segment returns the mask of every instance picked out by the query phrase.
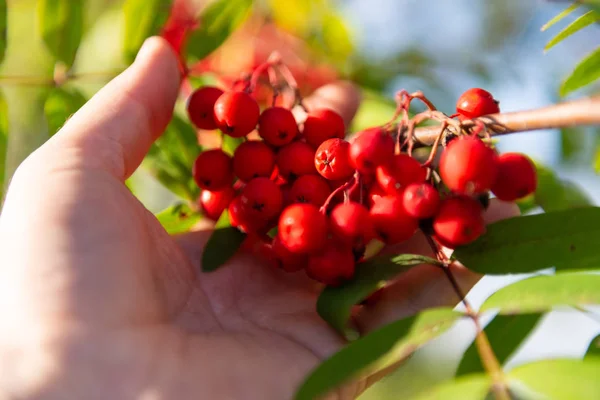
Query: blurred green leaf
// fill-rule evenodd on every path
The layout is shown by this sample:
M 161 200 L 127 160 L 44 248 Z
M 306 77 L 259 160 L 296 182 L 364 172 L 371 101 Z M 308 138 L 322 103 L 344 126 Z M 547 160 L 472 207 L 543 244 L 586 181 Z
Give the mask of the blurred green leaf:
M 463 315 L 448 308 L 428 309 L 421 313 L 392 323 L 354 341 L 322 363 L 311 373 L 301 386 L 295 396 L 295 400 L 312 400 L 327 393 L 347 381 L 361 376 L 375 373 L 402 361 L 415 350 L 447 330 Z
M 562 83 L 560 90 L 560 95 L 565 96 L 574 91 L 590 84 L 600 78 L 600 46 L 598 48 L 585 57 L 576 67 L 569 77 Z
M 202 272 L 211 272 L 216 270 L 225 264 L 240 248 L 247 235 L 231 225 L 228 210 L 225 210 L 217 222 L 213 231 L 204 249 L 202 256 Z
M 560 359 L 540 361 L 524 365 L 511 370 L 508 374 L 510 389 L 516 394 L 518 399 L 541 399 L 564 400 L 587 399 L 600 399 L 600 381 L 597 376 L 600 369 L 600 357 L 591 357 L 583 360 Z
M 582 4 L 583 5 L 589 9 L 593 10 L 600 13 L 600 1 L 598 0 L 576 0 L 576 3 Z
M 169 234 L 179 234 L 187 232 L 197 224 L 202 219 L 202 215 L 196 211 L 192 210 L 188 205 L 182 203 L 175 205 L 168 208 L 155 215 L 161 224 Z
M 86 99 L 81 92 L 73 88 L 58 87 L 51 90 L 44 106 L 45 113 L 49 128 L 49 134 L 52 136 L 64 125 L 66 121 L 86 103 Z
M 73 64 L 83 33 L 83 0 L 38 0 L 38 18 L 39 28 L 43 39 L 46 45 L 55 58 L 63 62 L 69 67 Z
M 375 126 L 383 125 L 389 121 L 393 115 L 396 109 L 395 104 L 393 100 L 368 89 L 362 88 L 363 95 L 363 99 L 358 110 L 357 114 L 353 120 L 350 130 L 352 132 L 357 132 Z
M 172 0 L 126 0 L 123 8 L 125 20 L 124 39 L 124 50 L 126 58 L 129 62 L 133 61 L 142 45 L 147 38 L 157 33 L 168 18 Z
M 544 50 L 547 51 L 557 44 L 564 40 L 575 33 L 584 28 L 600 20 L 600 14 L 593 11 L 589 11 L 583 15 L 579 17 L 560 32 L 552 39 L 545 46 Z
M 498 315 L 486 326 L 484 331 L 489 341 L 500 364 L 504 364 L 515 352 L 525 340 L 538 323 L 542 315 L 538 313 L 534 314 L 514 315 Z M 485 372 L 476 344 L 473 342 L 464 354 L 456 372 L 456 376 L 460 376 L 473 373 Z
M 235 151 L 240 144 L 244 142 L 245 138 L 234 138 L 228 135 L 222 134 L 222 150 L 226 153 L 231 156 L 233 156 Z
M 488 225 L 486 233 L 473 243 L 456 249 L 453 255 L 470 269 L 480 273 L 489 274 L 526 273 L 554 266 L 558 270 L 600 268 L 600 252 L 598 252 L 598 237 L 600 237 L 600 208 L 588 207 L 563 211 L 518 217 L 504 220 Z
M 323 20 L 321 26 L 320 39 L 322 40 L 323 50 L 330 58 L 340 62 L 345 62 L 350 55 L 354 52 L 354 46 L 351 33 L 346 23 L 341 16 L 333 12 L 329 12 L 323 16 Z
M 523 215 L 535 209 L 539 205 L 535 202 L 535 198 L 534 195 L 530 195 L 516 201 L 516 203 L 519 208 L 521 214 Z
M 586 358 L 595 357 L 599 357 L 600 355 L 600 334 L 596 336 L 590 341 L 590 342 L 586 351 L 585 356 Z
M 567 16 L 579 7 L 579 4 L 573 4 L 567 8 L 563 11 L 554 17 L 549 21 L 541 27 L 541 31 L 545 31 L 546 30 Z
M 296 0 L 268 0 L 269 6 L 273 19 L 277 26 L 301 36 L 307 35 L 310 30 L 315 19 L 319 19 L 320 9 L 324 3 L 323 1 L 307 0 L 300 1 Z
M 3 61 L 7 44 L 7 5 L 6 0 L 0 0 L 0 63 Z
M 254 0 L 217 0 L 208 5 L 199 18 L 200 22 L 199 28 L 193 32 L 187 41 L 186 54 L 199 60 L 203 59 L 219 47 L 246 19 L 250 14 Z
M 319 296 L 317 303 L 317 310 L 320 316 L 334 328 L 348 339 L 354 339 L 359 335 L 348 324 L 353 307 L 362 301 L 372 293 L 384 286 L 386 281 L 415 266 L 422 264 L 440 265 L 439 261 L 425 256 L 408 254 L 403 255 L 379 257 L 358 264 L 353 279 L 338 287 L 326 287 Z
M 577 156 L 585 150 L 586 146 L 586 133 L 582 127 L 567 127 L 560 130 L 561 147 L 562 155 L 563 160 L 577 160 Z
M 534 193 L 535 202 L 547 212 L 564 210 L 574 208 L 586 207 L 593 204 L 587 195 L 574 183 L 564 180 L 559 179 L 553 171 L 542 165 L 536 164 L 538 184 L 535 194 Z
M 594 168 L 596 172 L 596 173 L 600 173 L 600 146 L 596 151 L 596 153 L 594 163 Z
M 483 374 L 474 374 L 443 382 L 417 396 L 414 400 L 485 400 L 488 393 L 491 387 L 491 381 L 490 377 Z
M 6 101 L 2 92 L 0 90 L 0 209 L 2 208 L 3 196 L 5 182 L 5 168 L 7 147 L 8 129 L 8 105 Z

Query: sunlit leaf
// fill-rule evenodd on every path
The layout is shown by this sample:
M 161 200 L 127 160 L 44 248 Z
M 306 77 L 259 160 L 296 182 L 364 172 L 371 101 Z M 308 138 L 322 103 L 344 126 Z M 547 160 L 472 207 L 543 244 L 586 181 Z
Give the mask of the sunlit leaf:
M 222 134 L 222 150 L 229 155 L 232 156 L 239 145 L 244 142 L 244 138 L 235 138 L 228 135 Z
M 600 78 L 600 47 L 589 54 L 579 63 L 571 74 L 562 84 L 560 90 L 560 95 L 564 96 L 593 82 Z
M 323 48 L 329 56 L 338 61 L 345 61 L 354 52 L 354 47 L 351 33 L 346 23 L 341 16 L 332 12 L 323 16 L 321 37 L 323 44 Z
M 7 44 L 7 5 L 6 0 L 0 0 L 0 63 L 3 61 Z
M 421 346 L 449 329 L 462 314 L 447 308 L 440 308 L 425 311 L 419 314 L 392 323 L 352 342 L 347 346 L 319 365 L 304 382 L 296 394 L 295 400 L 311 400 L 318 398 L 351 379 L 375 373 L 400 362 Z
M 586 351 L 585 356 L 586 358 L 593 357 L 600 357 L 600 334 L 596 336 L 590 341 L 590 342 Z
M 570 24 L 560 32 L 552 39 L 545 46 L 544 50 L 547 51 L 557 44 L 564 40 L 575 33 L 584 28 L 600 20 L 600 14 L 593 11 L 589 11 L 578 18 Z
M 600 268 L 600 252 L 598 252 L 598 237 L 600 237 L 600 207 L 587 207 L 563 211 L 512 218 L 489 225 L 485 234 L 473 243 L 455 250 L 454 256 L 469 268 L 479 273 L 490 274 L 525 273 L 555 266 L 556 270 Z
M 123 8 L 125 21 L 124 36 L 124 49 L 125 55 L 128 61 L 133 61 L 144 41 L 149 37 L 159 32 L 160 28 L 168 18 L 170 7 L 172 0 L 126 0 Z
M 541 31 L 545 31 L 546 30 L 567 16 L 579 7 L 579 4 L 573 4 L 567 8 L 563 11 L 554 17 L 549 21 L 541 27 Z
M 318 20 L 319 14 L 318 6 L 323 4 L 323 1 L 305 0 L 301 1 L 295 0 L 269 0 L 269 6 L 273 19 L 277 26 L 301 36 L 307 35 L 316 19 Z
M 484 400 L 491 388 L 491 381 L 490 377 L 483 374 L 474 374 L 458 378 L 454 380 L 443 382 L 424 392 L 415 397 L 414 400 Z
M 600 173 L 600 145 L 596 150 L 596 154 L 594 160 L 594 168 L 596 172 L 596 173 Z
M 73 64 L 83 33 L 83 0 L 38 0 L 38 16 L 39 28 L 43 39 L 46 45 L 55 58 L 63 62 L 69 67 Z
M 168 208 L 155 215 L 161 224 L 169 234 L 178 234 L 187 232 L 192 228 L 200 221 L 202 217 L 200 213 L 191 209 L 188 205 L 181 203 Z
M 49 128 L 50 135 L 54 135 L 65 123 L 69 118 L 85 104 L 86 99 L 81 92 L 73 88 L 57 87 L 52 90 L 46 100 L 44 107 Z
M 356 115 L 352 122 L 351 131 L 355 133 L 370 127 L 382 125 L 388 122 L 395 111 L 396 107 L 394 101 L 373 91 L 362 88 L 363 99 Z
M 547 212 L 556 211 L 589 206 L 593 204 L 590 198 L 574 183 L 565 180 L 561 180 L 552 170 L 540 164 L 536 164 L 538 184 L 535 194 L 534 193 L 535 202 Z
M 217 222 L 213 231 L 204 249 L 202 257 L 202 272 L 211 272 L 216 270 L 225 264 L 240 248 L 247 235 L 231 225 L 228 212 L 226 209 Z

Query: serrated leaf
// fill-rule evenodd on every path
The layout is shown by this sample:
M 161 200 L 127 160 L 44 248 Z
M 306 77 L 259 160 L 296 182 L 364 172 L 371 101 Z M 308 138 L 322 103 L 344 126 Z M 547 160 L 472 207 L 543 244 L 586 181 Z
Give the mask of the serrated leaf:
M 600 78 L 600 47 L 589 54 L 579 63 L 571 74 L 562 84 L 560 90 L 560 95 L 565 96 L 574 91 L 590 84 Z
M 334 328 L 349 339 L 355 339 L 357 334 L 348 324 L 352 308 L 381 287 L 389 280 L 415 266 L 422 264 L 440 265 L 439 261 L 431 258 L 419 255 L 403 254 L 405 255 L 379 257 L 369 260 L 358 265 L 353 279 L 338 287 L 326 287 L 320 295 L 317 301 L 317 310 L 320 316 Z
M 83 94 L 77 90 L 73 88 L 57 87 L 52 90 L 46 100 L 44 107 L 50 135 L 54 135 L 74 113 L 78 111 L 87 101 Z
M 594 357 L 600 357 L 600 334 L 596 336 L 590 341 L 590 342 L 585 354 L 586 359 L 587 358 Z
M 196 211 L 191 209 L 188 205 L 182 203 L 180 204 L 174 205 L 162 211 L 155 215 L 158 220 L 169 234 L 181 234 L 189 231 L 202 219 L 202 215 Z
M 38 19 L 39 27 L 43 40 L 47 47 L 56 59 L 62 61 L 69 67 L 73 64 L 83 33 L 83 0 L 38 0 Z
M 0 0 L 0 63 L 3 61 L 5 54 L 7 43 L 7 5 L 6 0 Z
M 528 336 L 538 323 L 542 315 L 539 312 L 534 314 L 514 315 L 497 315 L 484 329 L 486 335 L 500 364 L 504 364 L 515 352 Z M 473 342 L 463 355 L 455 376 L 462 376 L 467 374 L 483 372 L 485 371 L 475 342 Z
M 318 366 L 303 383 L 295 396 L 295 400 L 312 400 L 327 393 L 347 381 L 375 373 L 400 362 L 421 346 L 449 329 L 457 319 L 464 315 L 447 308 L 440 308 L 427 310 L 419 314 L 389 324 L 351 343 Z
M 485 234 L 473 243 L 456 249 L 453 255 L 470 269 L 483 274 L 527 273 L 551 267 L 562 270 L 600 269 L 600 252 L 598 252 L 598 238 L 600 234 L 600 208 L 588 207 L 563 211 L 512 218 L 489 225 Z
M 213 231 L 204 249 L 202 257 L 202 272 L 211 272 L 216 270 L 225 264 L 238 251 L 247 235 L 231 225 L 228 212 L 226 209 L 217 222 Z
M 473 374 L 449 381 L 445 381 L 418 395 L 414 400 L 485 400 L 492 383 L 490 377 L 482 374 Z
M 593 204 L 589 197 L 574 183 L 565 180 L 561 180 L 552 170 L 536 162 L 536 169 L 538 185 L 534 194 L 535 202 L 547 212 L 564 210 L 589 206 Z
M 552 39 L 545 46 L 544 50 L 547 51 L 557 44 L 561 42 L 570 36 L 582 29 L 600 20 L 600 15 L 594 11 L 589 11 L 583 15 L 579 17 L 560 32 Z
M 246 20 L 250 13 L 253 4 L 253 0 L 217 0 L 208 5 L 199 18 L 199 28 L 192 33 L 187 41 L 186 48 L 186 55 L 191 56 L 198 60 L 202 60 L 216 49 Z
M 573 4 L 554 17 L 541 27 L 541 31 L 545 31 L 552 26 L 560 21 L 571 13 L 579 7 L 579 4 Z
M 222 151 L 231 156 L 233 156 L 235 151 L 240 144 L 244 142 L 245 138 L 235 138 L 228 135 L 222 134 Z
M 158 33 L 161 27 L 166 21 L 168 17 L 172 0 L 126 0 L 123 8 L 125 21 L 124 36 L 124 49 L 125 55 L 128 61 L 133 61 L 142 45 L 147 38 Z
M 517 367 L 508 373 L 510 390 L 522 395 L 517 398 L 533 399 L 572 400 L 579 399 L 600 399 L 600 381 L 597 376 L 600 369 L 600 357 L 591 357 L 583 360 L 561 359 L 540 361 Z

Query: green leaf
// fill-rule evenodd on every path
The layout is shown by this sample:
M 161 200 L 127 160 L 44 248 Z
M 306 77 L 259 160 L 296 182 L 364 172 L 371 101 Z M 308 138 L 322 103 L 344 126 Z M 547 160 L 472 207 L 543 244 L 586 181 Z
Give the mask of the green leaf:
M 83 0 L 38 0 L 38 19 L 39 27 L 43 40 L 47 47 L 56 59 L 62 61 L 69 67 L 73 64 L 83 33 Z
M 191 209 L 188 205 L 181 203 L 168 208 L 155 215 L 161 224 L 169 234 L 178 234 L 187 232 L 191 229 L 202 219 L 202 215 Z
M 554 46 L 567 38 L 580 30 L 600 20 L 600 15 L 594 11 L 589 11 L 583 15 L 579 17 L 560 32 L 552 39 L 545 46 L 544 50 L 547 51 Z
M 554 17 L 549 21 L 541 27 L 541 31 L 545 31 L 552 26 L 567 16 L 579 7 L 579 4 L 572 4 L 572 5 Z
M 600 13 L 600 1 L 598 0 L 578 0 L 575 2 L 583 5 L 589 9 L 593 10 L 599 13 Z
M 599 334 L 591 340 L 585 354 L 585 358 L 598 357 L 600 356 L 600 334 Z
M 375 92 L 362 87 L 363 96 L 363 100 L 360 105 L 357 114 L 353 120 L 350 130 L 352 132 L 358 132 L 370 127 L 382 125 L 389 121 L 389 120 L 394 113 L 396 108 L 394 101 Z
M 536 167 L 538 181 L 538 185 L 534 196 L 535 202 L 547 212 L 565 210 L 569 209 L 589 206 L 593 204 L 587 195 L 574 183 L 558 178 L 554 172 L 548 168 L 538 163 Z
M 514 369 L 508 373 L 510 390 L 522 395 L 516 398 L 531 399 L 572 400 L 577 399 L 600 399 L 600 381 L 597 376 L 600 369 L 600 357 L 591 357 L 584 360 L 559 359 L 534 362 Z
M 253 4 L 253 0 L 216 0 L 205 8 L 200 17 L 200 27 L 191 34 L 186 46 L 186 54 L 194 57 L 199 60 L 203 59 L 219 47 L 246 19 L 249 15 Z
M 44 106 L 46 116 L 49 128 L 50 135 L 54 135 L 74 113 L 78 111 L 87 101 L 83 94 L 77 90 L 73 88 L 57 87 L 52 90 L 49 95 Z
M 484 331 L 490 343 L 499 362 L 503 365 L 515 352 L 536 326 L 542 315 L 538 313 L 534 314 L 515 315 L 511 316 L 498 315 L 486 326 Z M 481 361 L 475 342 L 473 342 L 464 354 L 457 370 L 456 376 L 458 376 L 485 371 Z
M 304 382 L 296 394 L 295 400 L 312 400 L 327 393 L 347 381 L 375 373 L 400 362 L 421 346 L 449 329 L 457 319 L 463 315 L 448 308 L 429 309 L 421 313 L 392 323 L 352 342 L 347 346 L 319 365 Z
M 0 64 L 3 61 L 7 44 L 7 5 L 6 0 L 0 0 Z
M 565 127 L 560 130 L 561 151 L 563 160 L 570 161 L 580 161 L 578 155 L 582 154 L 585 150 L 587 145 L 586 142 L 586 131 L 581 127 Z
M 501 314 L 522 314 L 548 311 L 554 306 L 583 306 L 593 304 L 600 304 L 600 274 L 562 274 L 547 276 L 538 276 L 519 281 L 501 289 L 490 296 L 481 307 L 480 311 L 499 309 Z
M 5 169 L 7 150 L 8 128 L 8 105 L 1 90 L 0 90 L 0 209 L 1 211 L 3 200 L 3 195 L 5 182 Z
M 600 268 L 600 252 L 598 252 L 598 238 L 600 234 L 600 208 L 588 207 L 556 212 L 512 218 L 489 225 L 485 234 L 473 243 L 455 250 L 454 256 L 470 269 L 479 273 L 488 274 L 526 273 L 554 266 L 558 270 Z
M 123 8 L 125 21 L 124 36 L 124 50 L 126 58 L 130 63 L 134 60 L 139 50 L 146 39 L 151 36 L 158 33 L 161 27 L 167 21 L 170 10 L 171 0 L 126 0 Z
M 596 172 L 596 173 L 600 173 L 600 147 L 597 148 L 596 153 L 594 161 L 594 168 Z
M 323 49 L 329 57 L 341 61 L 346 61 L 349 56 L 354 52 L 354 46 L 350 30 L 342 17 L 334 12 L 330 12 L 323 16 L 321 36 L 323 44 Z
M 317 310 L 320 316 L 334 328 L 349 339 L 356 339 L 357 333 L 348 324 L 352 308 L 378 289 L 383 287 L 386 281 L 417 265 L 426 264 L 439 265 L 438 260 L 419 255 L 403 254 L 405 255 L 379 257 L 366 261 L 358 265 L 353 279 L 338 287 L 326 287 L 319 296 L 317 303 Z
M 600 46 L 598 48 L 585 57 L 576 67 L 569 77 L 562 83 L 560 90 L 560 95 L 564 96 L 593 82 L 600 78 Z
M 491 378 L 482 374 L 474 374 L 458 378 L 455 380 L 447 381 L 435 386 L 431 389 L 420 394 L 413 400 L 485 400 L 491 386 Z
M 228 135 L 222 134 L 222 150 L 226 153 L 231 156 L 233 156 L 235 151 L 240 144 L 244 142 L 245 138 L 234 138 Z
M 226 209 L 217 222 L 214 230 L 205 247 L 202 257 L 202 272 L 211 272 L 216 270 L 225 264 L 238 251 L 246 237 L 246 235 L 231 225 L 228 212 Z

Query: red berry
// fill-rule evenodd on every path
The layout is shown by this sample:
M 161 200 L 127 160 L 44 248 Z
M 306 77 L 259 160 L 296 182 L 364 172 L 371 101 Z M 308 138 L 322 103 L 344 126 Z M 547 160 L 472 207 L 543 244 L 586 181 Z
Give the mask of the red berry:
M 315 154 L 315 167 L 320 174 L 327 179 L 332 180 L 347 180 L 354 174 L 354 170 L 350 162 L 349 152 L 350 144 L 344 140 L 335 138 L 327 140 L 320 145 Z
M 266 222 L 278 215 L 281 210 L 283 205 L 283 198 L 281 190 L 276 184 L 267 178 L 259 177 L 251 180 L 243 189 L 240 196 L 243 205 L 247 208 L 249 213 L 254 214 L 260 219 Z
M 272 245 L 272 249 L 275 254 L 280 268 L 288 272 L 295 272 L 300 270 L 306 267 L 308 260 L 305 255 L 297 254 L 290 252 L 287 248 L 283 243 L 279 235 L 274 238 Z
M 292 142 L 298 133 L 298 129 L 296 121 L 291 111 L 282 107 L 272 107 L 267 109 L 260 115 L 258 131 L 261 138 L 271 145 L 279 147 Z
M 369 243 L 376 235 L 374 225 L 368 210 L 359 203 L 349 202 L 350 203 L 341 204 L 335 207 L 332 212 L 330 218 L 332 233 L 341 241 L 349 245 L 363 246 Z
M 246 92 L 236 91 L 229 91 L 220 96 L 216 102 L 214 108 L 214 118 L 220 130 L 231 137 L 242 137 L 253 131 L 257 125 L 260 113 L 260 109 L 255 99 Z
M 292 252 L 298 254 L 308 254 L 317 252 L 323 247 L 326 241 L 328 232 L 328 222 L 325 216 L 319 210 L 319 208 L 311 204 L 294 204 L 287 207 L 282 213 L 279 220 L 279 235 L 286 248 Z
M 345 125 L 341 116 L 333 110 L 327 109 L 316 109 L 308 114 L 303 126 L 303 134 L 307 142 L 308 143 L 315 148 L 319 147 L 326 140 L 335 138 L 342 139 L 345 137 Z
M 295 203 L 310 203 L 320 208 L 332 192 L 327 181 L 318 175 L 303 175 L 296 180 L 293 184 L 290 191 L 291 201 Z
M 445 246 L 451 248 L 471 243 L 485 232 L 485 225 L 482 213 L 483 210 L 481 206 L 475 199 L 464 196 L 459 196 L 446 199 L 442 202 L 439 210 L 433 221 L 433 227 L 437 239 Z
M 233 172 L 242 182 L 247 182 L 256 177 L 270 177 L 275 166 L 275 152 L 267 145 L 261 141 L 247 141 L 240 144 L 235 151 L 233 158 Z
M 398 195 L 389 195 L 377 199 L 370 211 L 371 217 L 375 227 L 376 231 L 383 240 L 388 244 L 396 244 L 408 240 L 416 231 L 418 227 L 418 220 L 407 213 L 402 203 L 402 197 Z
M 403 193 L 402 199 L 403 201 L 403 205 L 407 213 L 413 217 L 421 219 L 431 218 L 437 213 L 440 203 L 440 196 L 435 187 L 427 183 L 417 183 L 407 186 Z
M 352 250 L 349 246 L 333 245 L 329 245 L 321 252 L 310 257 L 308 263 L 306 271 L 308 276 L 328 286 L 337 286 L 350 279 L 354 276 L 355 266 L 355 260 Z
M 242 202 L 241 196 L 237 196 L 229 205 L 228 210 L 230 222 L 232 226 L 236 227 L 242 231 L 248 233 L 256 232 L 265 227 L 267 222 L 255 213 L 251 212 L 249 208 Z
M 373 184 L 368 193 L 367 201 L 367 205 L 371 208 L 379 198 L 386 196 L 388 194 L 377 184 Z
M 389 164 L 379 166 L 376 171 L 377 181 L 383 190 L 390 194 L 396 194 L 402 191 L 403 188 L 413 183 L 418 183 L 426 181 L 426 169 L 422 167 L 418 161 L 407 154 L 396 154 Z
M 205 215 L 210 219 L 214 220 L 218 220 L 223 211 L 227 208 L 235 196 L 235 189 L 229 187 L 220 191 L 215 191 L 203 190 L 199 198 L 199 202 Z
M 391 162 L 394 155 L 394 148 L 395 144 L 393 138 L 381 128 L 372 128 L 359 133 L 353 140 L 350 147 L 350 159 L 353 167 L 360 172 L 364 174 L 371 175 L 375 173 L 376 168 L 380 165 L 385 165 Z
M 527 156 L 519 153 L 505 153 L 498 157 L 498 172 L 497 177 L 491 189 L 495 196 L 499 199 L 505 201 L 513 201 L 524 197 L 536 191 L 537 184 L 536 167 Z
M 480 194 L 489 190 L 492 186 L 496 178 L 498 170 L 498 157 L 492 148 L 487 146 L 478 138 L 470 136 L 463 136 L 450 142 L 442 154 L 439 165 L 439 169 L 441 177 L 445 185 L 451 190 L 459 194 Z
M 214 114 L 214 107 L 217 100 L 223 93 L 222 89 L 210 86 L 205 86 L 198 89 L 192 93 L 187 102 L 187 112 L 192 123 L 199 129 L 212 130 L 217 129 L 218 125 L 215 121 Z
M 499 103 L 493 98 L 492 94 L 480 88 L 472 88 L 463 93 L 459 98 L 456 105 L 456 109 L 459 114 L 470 119 L 477 118 L 486 115 L 497 113 L 499 112 Z
M 194 179 L 200 188 L 215 191 L 223 189 L 231 185 L 233 180 L 232 159 L 220 149 L 211 149 L 203 152 L 199 154 L 194 163 L 192 172 Z
M 286 179 L 294 179 L 299 176 L 310 174 L 317 174 L 314 161 L 315 155 L 315 150 L 305 142 L 295 141 L 279 149 L 277 156 L 277 165 L 279 169 L 279 174 Z

